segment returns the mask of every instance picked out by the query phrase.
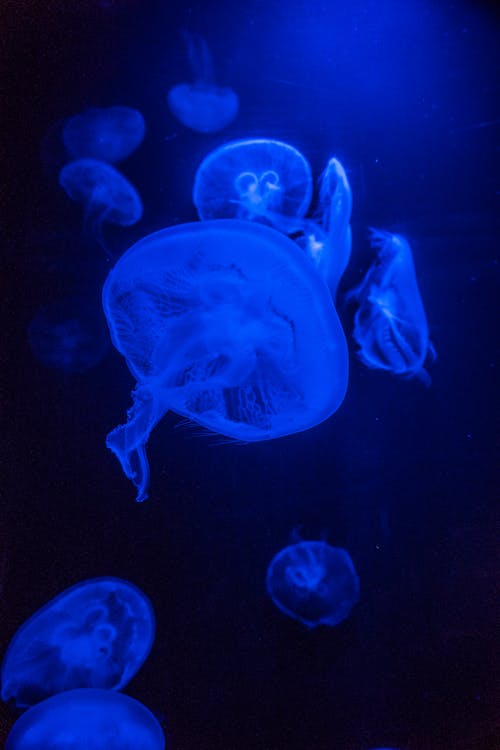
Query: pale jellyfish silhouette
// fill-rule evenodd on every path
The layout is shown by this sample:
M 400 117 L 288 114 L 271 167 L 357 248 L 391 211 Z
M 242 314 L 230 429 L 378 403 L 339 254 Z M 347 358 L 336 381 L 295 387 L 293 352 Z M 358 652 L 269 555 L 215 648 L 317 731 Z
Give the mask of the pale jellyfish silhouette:
M 81 373 L 97 365 L 109 350 L 109 337 L 101 309 L 93 305 L 91 301 L 80 297 L 74 297 L 55 301 L 43 307 L 35 314 L 28 328 L 28 341 L 36 359 L 46 366 L 70 373 Z
M 423 365 L 427 356 L 435 358 L 435 351 L 430 341 L 427 320 L 417 281 L 411 248 L 403 236 L 380 230 L 371 230 L 371 243 L 378 255 L 360 285 L 349 294 L 359 305 L 355 315 L 353 336 L 359 347 L 359 357 L 369 368 L 388 370 L 398 375 L 420 378 L 425 384 L 430 384 L 430 378 Z
M 165 739 L 161 726 L 151 712 L 140 702 L 126 695 L 107 690 L 89 688 L 72 690 L 50 697 L 27 711 L 16 721 L 7 739 L 5 750 L 165 750 Z
M 108 223 L 124 226 L 134 225 L 142 216 L 143 209 L 141 200 L 135 189 L 128 180 L 112 166 L 104 162 L 93 159 L 79 159 L 69 163 L 62 168 L 59 175 L 59 183 L 71 199 L 84 205 L 85 209 L 85 216 L 84 225 L 102 248 L 107 251 L 102 232 L 103 224 Z
M 204 133 L 216 132 L 225 128 L 234 120 L 238 112 L 239 102 L 237 94 L 230 87 L 220 87 L 216 85 L 212 55 L 204 37 L 184 31 L 183 35 L 187 46 L 190 65 L 194 76 L 194 83 L 182 83 L 175 86 L 168 91 L 168 104 L 173 115 L 184 125 L 192 130 Z
M 106 108 L 89 108 L 83 112 L 70 118 L 65 122 L 62 133 L 63 141 L 68 152 L 73 159 L 89 158 L 112 163 L 118 162 L 126 158 L 142 143 L 145 133 L 145 121 L 140 111 L 124 106 L 113 106 Z
M 123 354 L 137 382 L 126 424 L 118 427 L 107 436 L 107 445 L 120 460 L 124 473 L 137 486 L 137 500 L 146 500 L 149 481 L 149 469 L 145 448 L 150 432 L 168 409 L 212 431 L 242 441 L 266 440 L 308 429 L 329 417 L 341 405 L 347 387 L 348 363 L 345 337 L 327 288 L 303 252 L 288 238 L 265 226 L 237 220 L 216 220 L 172 227 L 146 237 L 122 256 L 107 278 L 103 291 L 103 305 L 115 347 Z
M 84 581 L 64 591 L 39 610 L 17 631 L 8 648 L 1 667 L 2 701 L 12 701 L 19 707 L 30 706 L 54 694 L 78 688 L 101 688 L 116 690 L 123 688 L 140 668 L 150 651 L 154 639 L 155 621 L 152 606 L 143 592 L 127 581 L 111 577 L 104 577 Z
M 225 218 L 234 218 L 259 221 L 270 224 L 286 232 L 290 224 L 292 231 L 296 225 L 288 220 L 306 215 L 312 196 L 312 178 L 310 166 L 302 154 L 291 145 L 276 140 L 259 138 L 238 140 L 224 144 L 208 154 L 197 169 L 193 190 L 193 201 L 201 220 Z
M 266 582 L 268 592 L 272 600 L 281 611 L 311 628 L 321 625 L 334 626 L 346 619 L 359 598 L 359 580 L 353 563 L 348 553 L 343 549 L 333 547 L 322 541 L 303 541 L 284 548 L 274 556 L 268 568 Z

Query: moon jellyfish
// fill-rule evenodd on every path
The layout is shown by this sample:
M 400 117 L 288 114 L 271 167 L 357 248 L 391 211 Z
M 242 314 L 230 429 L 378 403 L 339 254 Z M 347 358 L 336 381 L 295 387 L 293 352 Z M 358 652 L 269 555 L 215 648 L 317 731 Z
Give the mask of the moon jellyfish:
M 112 163 L 118 162 L 126 158 L 142 143 L 145 133 L 145 122 L 143 116 L 138 110 L 123 106 L 114 106 L 107 108 L 90 108 L 81 113 L 70 118 L 65 123 L 62 135 L 64 144 L 68 152 L 73 159 L 89 158 Z
M 271 139 L 246 139 L 226 143 L 207 155 L 196 172 L 193 191 L 193 201 L 201 220 L 227 218 L 234 218 L 259 221 L 283 228 L 287 217 L 303 217 L 308 210 L 312 195 L 312 178 L 310 166 L 302 154 L 289 144 Z
M 184 37 L 187 45 L 189 60 L 195 79 L 193 83 L 182 83 L 175 86 L 168 92 L 168 104 L 173 115 L 184 125 L 192 130 L 204 133 L 216 132 L 228 126 L 235 118 L 238 112 L 239 102 L 237 94 L 230 87 L 220 87 L 216 85 L 212 55 L 204 38 L 198 35 L 185 32 Z
M 371 230 L 371 245 L 377 250 L 378 256 L 359 286 L 349 293 L 349 297 L 356 299 L 359 305 L 355 315 L 353 336 L 360 348 L 358 354 L 363 363 L 371 368 L 387 370 L 399 375 L 419 378 L 428 384 L 430 379 L 423 366 L 427 356 L 435 357 L 435 351 L 430 341 L 426 316 L 417 281 L 411 249 L 405 237 L 385 231 Z
M 143 209 L 141 200 L 135 189 L 128 180 L 109 164 L 93 159 L 80 159 L 71 162 L 64 166 L 59 175 L 59 183 L 71 199 L 85 205 L 85 225 L 101 247 L 106 248 L 102 234 L 103 223 L 108 223 L 124 226 L 134 225 L 141 218 Z
M 152 607 L 146 596 L 131 583 L 117 578 L 107 577 L 84 581 L 64 591 L 35 613 L 16 633 L 9 646 L 3 661 L 1 671 L 3 701 L 11 700 L 19 707 L 30 706 L 54 694 L 78 688 L 102 688 L 118 690 L 124 687 L 138 670 L 148 656 L 154 639 L 155 623 Z
M 124 694 L 98 689 L 75 689 L 49 698 L 31 708 L 18 719 L 7 738 L 6 750 L 165 750 L 165 739 L 161 726 L 151 712 L 140 702 Z
M 83 298 L 76 297 L 56 301 L 40 309 L 33 318 L 28 329 L 28 341 L 37 360 L 49 367 L 59 369 L 68 373 L 81 373 L 97 365 L 109 350 L 109 339 L 101 309 L 92 305 L 91 301 Z
M 272 559 L 267 572 L 266 584 L 269 595 L 278 608 L 287 615 L 298 620 L 310 628 L 321 625 L 334 626 L 346 619 L 359 598 L 359 580 L 351 558 L 345 550 L 332 547 L 322 541 L 309 541 L 294 544 L 283 549 Z
M 136 485 L 138 501 L 146 499 L 150 471 L 144 448 L 151 431 L 168 409 L 214 432 L 242 441 L 267 440 L 307 429 L 330 417 L 342 403 L 347 386 L 348 368 L 346 341 L 328 289 L 304 254 L 291 240 L 266 226 L 235 220 L 217 220 L 171 227 L 144 238 L 123 255 L 108 276 L 103 291 L 103 305 L 115 347 L 123 354 L 137 382 L 126 424 L 116 428 L 107 436 L 107 445 L 117 456 L 127 477 Z

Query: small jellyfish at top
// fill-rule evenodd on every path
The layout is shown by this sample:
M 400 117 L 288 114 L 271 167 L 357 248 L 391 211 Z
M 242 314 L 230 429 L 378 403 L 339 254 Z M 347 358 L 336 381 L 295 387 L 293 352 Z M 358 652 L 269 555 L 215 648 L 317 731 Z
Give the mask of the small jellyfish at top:
M 171 227 L 143 238 L 121 257 L 108 276 L 103 289 L 103 305 L 114 346 L 122 353 L 137 382 L 126 424 L 116 427 L 107 437 L 107 445 L 119 459 L 124 473 L 137 487 L 137 501 L 147 498 L 150 468 L 144 451 L 150 433 L 168 409 L 213 432 L 244 442 L 268 440 L 311 428 L 331 416 L 341 405 L 347 388 L 348 362 L 345 337 L 328 289 L 306 256 L 291 239 L 266 226 L 245 221 L 219 219 Z
M 40 308 L 31 321 L 28 328 L 28 340 L 33 353 L 37 360 L 48 367 L 58 369 L 68 373 L 81 373 L 97 365 L 106 354 L 109 348 L 109 338 L 101 308 L 93 305 L 91 300 L 83 297 L 73 297 L 55 301 Z
M 229 125 L 237 116 L 239 105 L 238 95 L 230 88 L 217 86 L 215 80 L 213 60 L 212 55 L 206 41 L 202 36 L 185 31 L 183 35 L 188 51 L 189 62 L 194 76 L 194 83 L 181 83 L 171 88 L 168 94 L 168 102 L 171 112 L 183 125 L 197 132 L 208 133 L 220 131 Z
M 112 577 L 102 577 L 81 582 L 67 589 L 50 601 L 27 620 L 16 633 L 9 645 L 1 666 L 2 700 L 9 701 L 22 708 L 33 705 L 54 694 L 78 688 L 100 688 L 117 691 L 125 686 L 139 669 L 149 654 L 154 639 L 155 621 L 153 610 L 148 598 L 130 582 Z
M 141 200 L 136 190 L 127 179 L 112 166 L 104 162 L 93 159 L 79 159 L 68 163 L 62 168 L 59 175 L 59 183 L 71 199 L 84 205 L 84 227 L 103 249 L 108 252 L 103 236 L 103 224 L 108 223 L 124 226 L 134 225 L 142 216 L 143 209 Z
M 16 722 L 8 735 L 5 750 L 165 750 L 165 738 L 161 726 L 150 710 L 138 701 L 126 695 L 107 690 L 89 688 L 71 690 L 48 698 L 24 713 Z
M 142 143 L 145 133 L 145 121 L 140 111 L 126 106 L 114 106 L 106 108 L 89 108 L 65 121 L 62 133 L 63 141 L 69 155 L 74 159 L 89 158 L 111 163 L 116 163 L 126 158 Z
M 346 619 L 359 599 L 359 580 L 352 559 L 344 549 L 332 547 L 323 541 L 302 541 L 283 549 L 275 555 L 268 568 L 266 580 L 267 591 L 275 605 L 285 614 L 299 621 L 310 629 L 321 625 L 334 626 Z
M 434 348 L 429 339 L 428 325 L 425 311 L 418 286 L 411 248 L 406 239 L 400 235 L 381 230 L 371 230 L 371 245 L 377 252 L 377 258 L 370 268 L 360 285 L 349 293 L 348 298 L 357 300 L 358 308 L 355 314 L 353 336 L 359 347 L 358 355 L 363 363 L 370 368 L 386 370 L 405 377 L 417 377 L 426 384 L 430 385 L 430 378 L 423 365 L 428 355 L 432 360 L 436 356 Z
M 286 233 L 297 228 L 297 224 L 291 220 L 305 215 L 310 205 L 313 187 L 311 169 L 305 157 L 294 147 L 286 143 L 271 139 L 258 138 L 233 141 L 222 145 L 208 154 L 197 169 L 193 190 L 193 201 L 201 220 L 228 218 L 258 221 L 269 224 Z

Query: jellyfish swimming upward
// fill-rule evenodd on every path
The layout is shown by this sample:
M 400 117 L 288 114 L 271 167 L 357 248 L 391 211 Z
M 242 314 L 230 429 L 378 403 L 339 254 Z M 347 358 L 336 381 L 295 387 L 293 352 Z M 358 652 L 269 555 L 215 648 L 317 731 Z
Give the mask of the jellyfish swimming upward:
M 138 382 L 126 423 L 109 433 L 106 443 L 119 459 L 125 474 L 136 484 L 138 501 L 147 498 L 149 467 L 144 448 L 152 429 L 168 409 L 216 433 L 244 441 L 266 440 L 308 429 L 329 417 L 341 405 L 347 387 L 348 365 L 345 337 L 327 288 L 307 258 L 291 240 L 266 226 L 235 220 L 216 220 L 172 227 L 144 238 L 123 255 L 109 275 L 103 288 L 103 304 L 114 345 L 122 353 Z
M 143 141 L 145 133 L 145 124 L 143 116 L 138 110 L 123 106 L 114 106 L 107 108 L 90 108 L 81 113 L 70 118 L 65 122 L 62 133 L 63 141 L 67 151 L 73 159 L 89 158 L 112 163 L 118 162 L 129 156 Z
M 379 255 L 358 287 L 349 293 L 349 297 L 357 301 L 358 308 L 355 314 L 353 336 L 359 347 L 359 358 L 370 368 L 386 370 L 407 377 L 417 377 L 428 385 L 431 380 L 423 365 L 427 357 L 435 358 L 435 352 L 429 337 L 427 318 L 418 286 L 411 248 L 403 236 L 385 231 L 371 230 L 371 243 Z
M 208 133 L 219 131 L 228 126 L 235 118 L 238 112 L 239 102 L 237 94 L 230 88 L 216 85 L 212 55 L 205 39 L 201 35 L 184 32 L 183 36 L 187 47 L 189 60 L 194 77 L 194 83 L 181 83 L 171 88 L 168 94 L 168 102 L 171 112 L 183 125 L 197 132 Z

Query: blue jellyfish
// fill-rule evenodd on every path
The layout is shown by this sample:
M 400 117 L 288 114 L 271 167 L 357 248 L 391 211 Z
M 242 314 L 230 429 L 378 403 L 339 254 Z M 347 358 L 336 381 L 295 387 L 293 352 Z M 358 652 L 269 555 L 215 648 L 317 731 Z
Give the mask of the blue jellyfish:
M 427 356 L 435 357 L 435 351 L 430 341 L 426 316 L 419 290 L 410 246 L 404 237 L 385 231 L 371 230 L 371 245 L 377 250 L 378 256 L 359 286 L 349 293 L 349 297 L 356 299 L 359 305 L 355 315 L 353 336 L 360 348 L 358 354 L 363 363 L 371 368 L 387 370 L 399 375 L 419 378 L 429 385 L 430 378 L 423 366 Z
M 46 366 L 58 369 L 68 373 L 81 373 L 97 365 L 109 350 L 109 337 L 101 309 L 85 298 L 74 297 L 55 301 L 43 307 L 35 314 L 28 328 L 28 340 L 36 359 Z
M 334 626 L 346 619 L 359 598 L 359 580 L 353 563 L 348 553 L 342 549 L 332 547 L 322 541 L 303 541 L 287 547 L 278 552 L 272 560 L 268 568 L 266 582 L 268 593 L 275 604 L 287 615 L 298 620 L 310 628 L 321 625 Z
M 244 442 L 266 440 L 308 429 L 329 417 L 342 403 L 347 386 L 348 368 L 346 341 L 328 290 L 308 259 L 291 240 L 267 226 L 236 220 L 216 220 L 175 226 L 145 237 L 124 254 L 110 273 L 103 288 L 103 305 L 115 347 L 123 354 L 137 382 L 126 424 L 116 428 L 107 436 L 107 446 L 116 454 L 127 477 L 136 485 L 138 501 L 146 499 L 150 472 L 144 448 L 152 429 L 168 409 L 212 431 Z
M 12 701 L 19 707 L 29 706 L 57 693 L 78 688 L 102 688 L 118 690 L 124 687 L 138 670 L 148 656 L 154 639 L 155 623 L 152 607 L 146 596 L 131 583 L 117 578 L 105 577 L 84 581 L 64 591 L 35 613 L 16 633 L 9 646 L 3 661 L 1 671 L 2 689 L 1 696 L 4 701 Z
M 64 144 L 68 152 L 73 159 L 89 158 L 114 163 L 121 161 L 131 154 L 143 141 L 145 133 L 145 121 L 140 111 L 124 106 L 113 106 L 108 108 L 89 108 L 83 112 L 68 119 L 65 123 L 62 134 Z
M 88 688 L 71 690 L 51 697 L 31 708 L 20 717 L 14 725 L 8 737 L 5 750 L 128 750 L 133 748 L 137 750 L 165 750 L 165 739 L 161 726 L 151 712 L 140 702 L 126 695 L 106 690 Z
M 193 201 L 201 220 L 227 218 L 255 220 L 270 224 L 287 233 L 297 228 L 297 224 L 289 220 L 306 215 L 312 196 L 312 178 L 310 166 L 302 154 L 289 144 L 271 139 L 245 139 L 226 143 L 208 154 L 197 169 L 193 189 Z
M 182 83 L 175 86 L 168 92 L 168 104 L 173 115 L 184 125 L 192 130 L 204 133 L 216 132 L 225 128 L 234 120 L 238 112 L 239 103 L 237 94 L 230 87 L 220 87 L 216 85 L 215 81 L 212 55 L 204 38 L 199 35 L 185 32 L 184 37 L 187 45 L 189 60 L 195 79 L 193 83 Z
M 107 163 L 92 159 L 80 159 L 69 163 L 62 168 L 59 175 L 59 183 L 71 199 L 85 205 L 85 226 L 100 245 L 106 250 L 102 232 L 103 223 L 109 223 L 124 226 L 134 225 L 141 218 L 143 209 L 141 199 L 135 189 L 124 176 Z

